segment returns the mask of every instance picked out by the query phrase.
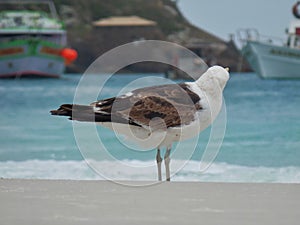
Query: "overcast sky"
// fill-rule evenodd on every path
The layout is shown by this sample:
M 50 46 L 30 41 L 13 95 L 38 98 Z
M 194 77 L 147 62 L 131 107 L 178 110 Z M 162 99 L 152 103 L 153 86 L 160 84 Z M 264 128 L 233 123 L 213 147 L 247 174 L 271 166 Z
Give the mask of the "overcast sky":
M 294 18 L 291 12 L 292 7 L 296 2 L 296 0 L 179 0 L 178 5 L 181 11 L 188 20 L 193 24 L 225 40 L 229 40 L 229 33 L 235 33 L 238 28 L 256 28 L 261 34 L 284 38 L 285 38 L 285 30 L 288 26 L 290 21 Z

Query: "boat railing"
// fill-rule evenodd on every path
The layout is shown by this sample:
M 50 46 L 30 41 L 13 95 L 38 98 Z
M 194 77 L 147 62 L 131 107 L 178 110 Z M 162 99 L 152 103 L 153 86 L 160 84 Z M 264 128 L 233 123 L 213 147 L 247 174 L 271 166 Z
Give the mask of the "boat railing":
M 286 43 L 284 39 L 277 37 L 267 35 L 263 35 L 259 33 L 257 29 L 252 28 L 249 28 L 245 29 L 239 29 L 237 32 L 237 37 L 240 43 L 242 43 L 242 45 L 244 45 L 249 41 L 255 41 L 267 43 L 271 43 L 277 45 L 286 45 Z
M 30 39 L 35 40 L 33 39 L 47 41 L 53 43 L 60 45 L 66 45 L 67 40 L 66 39 L 66 35 L 65 33 L 57 34 L 45 34 L 33 33 L 31 34 L 20 34 L 12 35 L 12 34 L 5 36 L 7 35 L 1 35 L 0 33 L 0 39 L 1 43 L 3 43 L 21 40 L 28 40 Z

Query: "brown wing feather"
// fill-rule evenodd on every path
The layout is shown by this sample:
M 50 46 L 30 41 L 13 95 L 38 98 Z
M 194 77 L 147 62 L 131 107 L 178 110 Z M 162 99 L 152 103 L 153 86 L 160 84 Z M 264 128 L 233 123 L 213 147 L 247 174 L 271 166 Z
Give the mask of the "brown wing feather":
M 177 85 L 178 84 L 163 85 L 138 89 L 132 91 L 132 95 L 128 96 L 125 95 L 114 98 L 106 99 L 90 104 L 96 108 L 96 113 L 107 113 L 111 115 L 111 121 L 119 121 L 121 118 L 135 123 L 142 126 L 149 126 L 150 122 L 155 118 L 161 118 L 160 122 L 156 123 L 155 126 L 162 127 L 162 123 L 164 123 L 166 127 L 172 127 L 191 123 L 194 119 L 195 111 L 202 108 L 200 104 L 199 105 L 200 98 L 197 94 L 191 91 L 187 85 L 185 83 Z
M 127 118 L 141 125 L 149 126 L 150 122 L 155 118 L 161 118 L 160 122 L 153 124 L 159 128 L 163 126 L 162 121 L 166 127 L 174 127 L 183 124 L 190 124 L 194 119 L 195 111 L 201 109 L 199 102 L 200 99 L 198 95 L 192 92 L 184 83 L 180 85 L 164 85 L 134 90 L 133 95 L 122 100 L 120 99 L 115 101 L 117 112 L 117 114 Z M 123 101 L 126 101 L 127 107 L 123 108 Z

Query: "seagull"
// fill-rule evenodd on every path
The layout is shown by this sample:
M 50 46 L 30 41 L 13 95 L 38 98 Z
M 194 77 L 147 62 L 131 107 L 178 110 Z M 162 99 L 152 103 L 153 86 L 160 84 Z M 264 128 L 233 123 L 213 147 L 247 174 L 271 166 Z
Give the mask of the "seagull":
M 218 115 L 222 107 L 223 91 L 229 78 L 229 69 L 218 66 L 214 66 L 209 68 L 206 72 L 195 81 L 176 84 L 159 85 L 137 89 L 122 95 L 101 100 L 94 102 L 89 105 L 65 104 L 62 105 L 56 110 L 49 111 L 52 115 L 61 116 L 67 116 L 71 120 L 83 122 L 93 122 L 99 125 L 113 130 L 117 133 L 125 136 L 142 147 L 150 147 L 157 149 L 156 160 L 158 175 L 158 181 L 162 180 L 161 164 L 163 160 L 161 156 L 161 149 L 166 148 L 164 157 L 166 177 L 166 181 L 170 181 L 170 159 L 172 144 L 175 142 L 186 140 L 194 137 L 209 126 Z

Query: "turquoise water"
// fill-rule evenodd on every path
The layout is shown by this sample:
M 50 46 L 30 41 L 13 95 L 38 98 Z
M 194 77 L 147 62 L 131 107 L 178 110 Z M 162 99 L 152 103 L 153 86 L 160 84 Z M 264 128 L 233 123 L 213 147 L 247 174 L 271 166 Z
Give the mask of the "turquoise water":
M 197 149 L 188 164 L 174 176 L 172 180 L 193 181 L 261 182 L 300 182 L 300 81 L 292 80 L 262 80 L 252 73 L 247 74 L 233 74 L 225 90 L 225 95 L 227 114 L 227 126 L 224 141 L 216 159 L 210 168 L 204 173 L 199 173 L 199 162 L 208 139 L 210 130 L 206 130 L 199 138 Z M 7 178 L 81 179 L 104 179 L 87 166 L 76 144 L 73 132 L 72 122 L 64 118 L 50 116 L 49 111 L 56 108 L 63 103 L 72 103 L 75 91 L 81 75 L 66 75 L 61 79 L 32 79 L 0 80 L 0 103 L 1 107 L 0 132 L 0 177 Z M 156 152 L 154 150 L 143 152 L 131 151 L 127 149 L 116 138 L 113 132 L 103 128 L 98 128 L 99 135 L 113 156 L 122 162 L 136 165 L 153 164 Z M 142 170 L 133 168 L 128 170 L 119 169 L 114 162 L 105 160 L 101 161 L 101 155 L 97 162 L 110 178 L 120 178 L 135 180 L 156 179 L 156 170 L 152 168 Z M 127 84 L 143 76 L 149 75 L 114 75 L 103 91 L 102 97 L 109 97 L 117 93 Z M 87 90 L 93 92 L 97 90 L 99 84 L 91 82 Z M 172 159 L 171 168 L 182 160 L 183 159 Z M 145 86 L 155 83 L 155 79 L 151 79 Z M 89 79 L 97 81 L 96 77 L 91 75 Z

